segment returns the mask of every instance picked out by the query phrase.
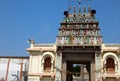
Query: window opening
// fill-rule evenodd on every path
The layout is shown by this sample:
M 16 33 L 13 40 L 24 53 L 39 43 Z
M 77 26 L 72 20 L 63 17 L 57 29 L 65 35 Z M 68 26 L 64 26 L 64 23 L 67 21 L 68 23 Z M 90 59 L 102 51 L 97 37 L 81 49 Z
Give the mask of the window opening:
M 51 59 L 52 58 L 48 57 L 46 59 L 45 57 L 44 66 L 44 70 L 51 70 Z
M 115 66 L 114 59 L 112 58 L 108 58 L 106 61 L 106 69 L 107 73 L 115 73 Z

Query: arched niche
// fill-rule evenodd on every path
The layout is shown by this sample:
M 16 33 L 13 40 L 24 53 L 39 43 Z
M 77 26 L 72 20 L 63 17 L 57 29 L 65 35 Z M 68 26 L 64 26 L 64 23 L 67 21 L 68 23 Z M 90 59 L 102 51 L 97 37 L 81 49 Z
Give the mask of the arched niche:
M 117 73 L 118 71 L 118 64 L 119 60 L 116 54 L 111 52 L 108 52 L 104 54 L 103 57 L 103 67 L 105 72 L 103 73 L 109 74 L 113 73 Z
M 53 72 L 53 68 L 54 58 L 54 54 L 51 52 L 47 52 L 43 53 L 43 54 L 41 58 L 41 68 L 43 69 L 40 69 L 44 72 Z

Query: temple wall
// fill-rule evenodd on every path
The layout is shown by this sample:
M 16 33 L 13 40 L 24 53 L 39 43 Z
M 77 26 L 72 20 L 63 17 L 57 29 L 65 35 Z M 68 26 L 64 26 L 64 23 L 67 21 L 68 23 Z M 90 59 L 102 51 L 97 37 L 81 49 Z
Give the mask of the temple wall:
M 12 80 L 26 81 L 27 80 L 27 76 L 26 78 L 23 72 L 26 71 L 27 73 L 28 69 L 28 62 L 29 64 L 28 60 L 29 61 L 28 57 L 11 57 L 13 56 L 9 57 L 6 56 L 2 57 L 1 55 L 0 60 L 0 80 L 11 81 L 11 80 L 14 81 Z
M 55 50 L 55 46 L 54 44 L 50 44 L 40 45 L 34 44 L 32 47 L 27 49 L 30 55 L 29 68 L 28 77 L 28 81 L 51 81 L 55 80 L 55 69 L 56 71 L 55 65 L 55 61 L 56 63 L 55 58 L 56 60 L 55 56 L 56 52 L 54 52 Z M 49 61 L 47 60 L 49 57 Z

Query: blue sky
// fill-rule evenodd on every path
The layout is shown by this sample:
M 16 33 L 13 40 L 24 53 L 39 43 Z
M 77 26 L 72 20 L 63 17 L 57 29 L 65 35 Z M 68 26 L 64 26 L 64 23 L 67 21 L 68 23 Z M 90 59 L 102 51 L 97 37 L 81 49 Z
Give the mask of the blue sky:
M 56 36 L 58 32 L 58 28 L 60 27 L 60 22 L 64 17 L 63 13 L 68 7 L 68 0 L 0 0 L 0 55 L 3 56 L 27 56 L 26 48 L 30 47 L 27 41 L 29 38 L 33 38 L 34 39 L 36 43 L 54 43 L 56 39 Z M 99 25 L 101 29 L 101 35 L 102 33 L 104 43 L 119 43 L 120 45 L 120 0 L 87 0 L 90 2 L 87 2 L 87 3 L 91 5 L 92 9 L 96 9 L 97 13 L 96 12 L 96 17 L 99 21 Z M 86 1 L 85 1 L 81 3 L 84 4 L 86 4 Z

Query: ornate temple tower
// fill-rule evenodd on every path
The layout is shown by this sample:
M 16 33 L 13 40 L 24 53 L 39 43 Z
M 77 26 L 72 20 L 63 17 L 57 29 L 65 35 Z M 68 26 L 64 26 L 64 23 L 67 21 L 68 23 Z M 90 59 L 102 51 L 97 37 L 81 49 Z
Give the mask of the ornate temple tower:
M 58 34 L 56 37 L 56 43 L 54 44 L 36 44 L 33 40 L 29 40 L 30 46 L 27 50 L 30 55 L 29 60 L 29 64 L 28 77 L 28 81 L 120 81 L 120 44 L 103 44 L 102 41 L 102 37 L 100 32 L 99 23 L 95 15 L 96 15 L 96 11 L 95 9 L 91 9 L 90 6 L 81 6 L 81 2 L 74 0 L 70 0 L 69 5 L 70 6 L 71 1 L 76 3 L 77 1 L 78 5 L 75 4 L 75 6 L 71 7 L 66 11 L 64 11 L 64 19 L 60 22 L 60 26 L 58 30 Z M 80 66 L 79 71 L 75 72 L 74 71 L 73 69 L 75 64 Z
M 58 30 L 59 31 L 57 37 L 56 36 L 57 53 L 56 66 L 58 70 L 56 72 L 56 79 L 60 79 L 62 81 L 73 81 L 73 74 L 70 72 L 72 72 L 72 68 L 73 64 L 82 64 L 86 66 L 88 74 L 87 73 L 88 78 L 85 79 L 83 76 L 82 81 L 84 80 L 89 81 L 99 81 L 101 80 L 100 71 L 97 71 L 101 68 L 100 63 L 100 57 L 101 57 L 100 53 L 102 41 L 102 37 L 100 33 L 99 23 L 95 16 L 96 14 L 96 10 L 94 9 L 91 10 L 90 6 L 89 5 L 87 9 L 86 6 L 80 7 L 80 3 L 81 4 L 78 0 L 78 7 L 74 6 L 69 8 L 68 11 L 64 11 L 64 14 L 65 18 L 60 22 L 60 26 Z
M 78 9 L 78 14 L 76 11 L 76 7 L 74 7 L 73 13 L 69 13 L 69 11 L 65 11 L 64 13 L 65 17 L 61 22 L 60 25 L 61 25 L 59 29 L 59 32 L 57 36 L 57 40 L 56 40 L 57 45 L 77 45 L 75 46 L 84 45 L 101 45 L 102 41 L 102 37 L 100 33 L 99 23 L 95 17 L 96 12 L 97 11 L 93 9 L 93 10 L 90 9 L 90 5 L 88 8 L 88 12 L 86 11 L 86 7 L 84 6 L 83 14 L 81 11 L 81 8 Z

